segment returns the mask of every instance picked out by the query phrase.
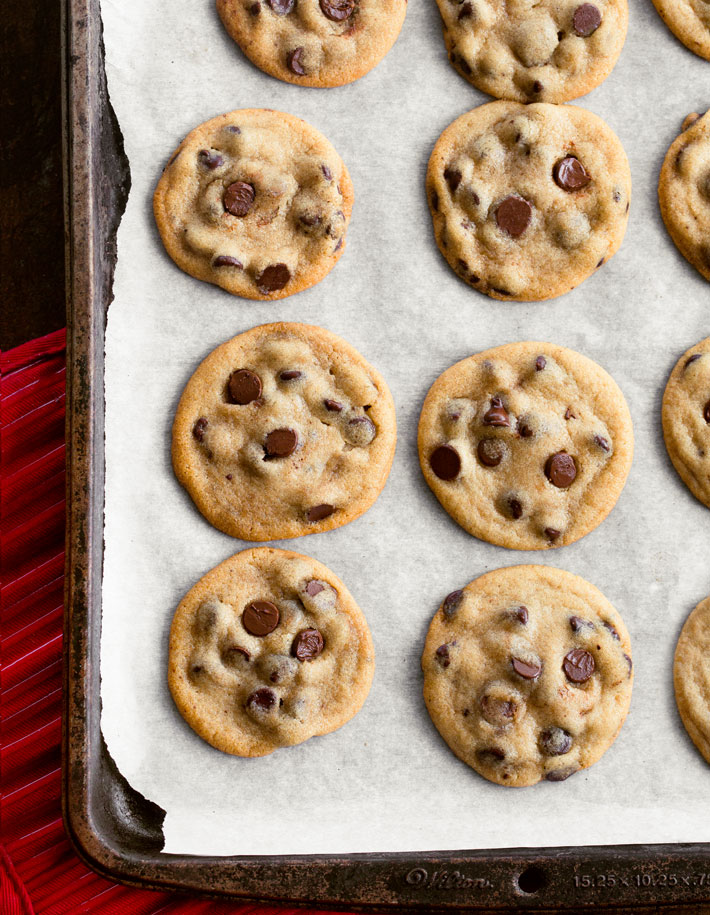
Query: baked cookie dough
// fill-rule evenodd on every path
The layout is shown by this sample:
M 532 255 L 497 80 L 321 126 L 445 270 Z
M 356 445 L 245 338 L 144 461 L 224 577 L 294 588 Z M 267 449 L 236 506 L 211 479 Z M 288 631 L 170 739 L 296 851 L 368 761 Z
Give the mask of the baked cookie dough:
M 597 762 L 614 741 L 626 717 L 630 705 L 633 677 L 629 635 L 619 614 L 599 590 L 580 577 L 554 568 L 530 565 L 498 569 L 449 594 L 431 622 L 422 657 L 425 703 L 434 724 L 454 754 L 488 780 L 507 786 L 528 786 L 545 779 L 556 783 Z
M 217 749 L 239 756 L 258 757 L 340 728 L 358 712 L 368 695 L 374 672 L 374 649 L 366 620 L 345 586 L 327 567 L 308 557 L 279 549 L 259 548 L 240 552 L 218 565 L 193 586 L 178 606 L 171 626 L 168 665 L 168 684 L 178 711 L 197 734 Z
M 382 376 L 347 342 L 323 328 L 294 323 L 275 323 L 256 327 L 220 345 L 202 362 L 188 382 L 179 403 L 173 427 L 172 454 L 174 471 L 204 517 L 223 532 L 250 542 L 288 538 L 339 527 L 362 515 L 376 500 L 389 474 L 396 444 L 396 422 L 393 398 Z
M 673 34 L 689 49 L 701 57 L 710 60 L 710 4 L 705 0 L 653 0 L 655 6 L 662 19 Z
M 681 133 L 670 146 L 661 169 L 658 190 L 661 213 L 667 229 L 675 245 L 687 260 L 698 270 L 705 279 L 710 281 L 710 110 L 701 116 L 695 113 L 688 116 L 683 123 Z M 710 2 L 705 4 L 710 18 Z
M 710 661 L 710 597 L 697 605 L 686 620 L 677 643 L 674 660 L 674 685 L 677 707 L 686 730 L 705 760 L 710 763 Z
M 499 546 L 529 550 L 563 546 L 576 541 L 599 525 L 613 508 L 625 484 L 633 457 L 633 427 L 624 395 L 609 374 L 593 361 L 574 351 L 548 343 L 524 342 L 504 345 L 464 359 L 445 371 L 430 388 L 421 411 L 418 435 L 419 458 L 425 479 L 444 508 L 468 533 Z
M 177 265 L 192 276 L 217 285 L 235 295 L 252 299 L 271 300 L 283 298 L 312 286 L 324 278 L 342 255 L 353 202 L 353 188 L 347 168 L 329 141 L 307 123 L 286 113 L 260 109 L 241 109 L 212 119 L 193 130 L 174 152 L 159 181 L 154 196 L 154 214 L 164 246 Z
M 662 405 L 662 420 L 664 439 L 669 456 L 676 470 L 693 495 L 710 508 L 710 336 L 684 353 L 673 369 L 665 389 Z
M 350 83 L 364 75 L 379 63 L 394 45 L 403 24 L 407 7 L 407 0 L 217 0 L 217 8 L 225 28 L 247 57 L 263 71 L 284 81 L 310 87 L 333 87 Z
M 461 75 L 479 89 L 495 97 L 523 102 L 564 102 L 587 93 L 604 81 L 614 67 L 625 41 L 628 22 L 628 0 L 568 0 L 562 3 L 544 0 L 535 4 L 497 0 L 437 0 L 443 23 L 444 38 L 451 63 Z
M 440 135 L 429 161 L 426 184 L 437 244 L 449 264 L 463 280 L 496 300 L 535 301 L 556 297 L 574 288 L 609 259 L 618 250 L 626 229 L 631 190 L 630 168 L 621 143 L 605 122 L 589 111 L 577 107 L 500 101 L 485 104 L 459 117 Z

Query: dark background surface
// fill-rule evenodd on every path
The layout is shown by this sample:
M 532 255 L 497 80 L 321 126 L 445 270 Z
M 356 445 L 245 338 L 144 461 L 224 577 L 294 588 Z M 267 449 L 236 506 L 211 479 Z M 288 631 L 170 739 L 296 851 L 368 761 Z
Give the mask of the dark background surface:
M 1 177 L 2 201 L 0 207 L 0 349 L 7 349 L 65 325 L 64 247 L 64 223 L 62 181 L 61 44 L 61 0 L 2 0 L 0 7 L 0 95 Z

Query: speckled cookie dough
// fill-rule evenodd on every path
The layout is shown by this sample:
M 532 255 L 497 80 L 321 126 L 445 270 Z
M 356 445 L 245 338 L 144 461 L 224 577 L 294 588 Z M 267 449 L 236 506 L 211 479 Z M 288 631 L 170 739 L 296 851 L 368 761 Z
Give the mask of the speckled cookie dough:
M 376 500 L 389 474 L 396 444 L 396 417 L 391 394 L 382 376 L 347 342 L 322 328 L 294 323 L 274 323 L 253 328 L 216 348 L 198 367 L 183 392 L 174 421 L 172 454 L 175 473 L 207 520 L 225 533 L 249 541 L 289 538 L 339 527 L 362 515 Z
M 589 92 L 605 80 L 615 65 L 624 44 L 628 22 L 628 0 L 597 0 L 593 3 L 576 0 L 543 0 L 535 4 L 518 0 L 437 0 L 443 23 L 444 38 L 450 61 L 461 75 L 479 89 L 497 98 L 528 102 L 564 102 Z
M 701 57 L 710 60 L 710 4 L 705 0 L 653 0 L 655 6 L 662 19 L 673 34 L 689 49 Z
M 597 363 L 571 350 L 548 343 L 528 342 L 504 345 L 464 359 L 445 371 L 435 382 L 426 396 L 419 422 L 418 441 L 420 462 L 425 479 L 446 511 L 470 534 L 494 544 L 514 549 L 532 550 L 563 546 L 576 541 L 601 523 L 617 502 L 626 481 L 633 457 L 633 428 L 626 400 L 614 380 Z
M 369 692 L 374 672 L 374 649 L 366 620 L 345 586 L 327 567 L 308 557 L 279 549 L 259 548 L 239 552 L 209 572 L 189 591 L 178 606 L 171 626 L 168 665 L 168 685 L 180 713 L 197 734 L 217 749 L 239 756 L 258 757 L 340 728 L 359 711 Z
M 310 287 L 324 278 L 342 255 L 353 202 L 353 188 L 347 168 L 328 140 L 306 122 L 287 114 L 270 110 L 247 109 L 234 111 L 205 122 L 190 133 L 173 154 L 160 179 L 154 195 L 154 214 L 164 246 L 177 265 L 186 272 L 244 298 L 268 300 L 280 299 Z
M 498 300 L 537 301 L 567 293 L 612 257 L 621 244 L 627 223 L 632 182 L 628 162 L 619 139 L 599 117 L 579 107 L 498 101 L 483 105 L 459 117 L 440 136 L 430 158 L 426 181 L 436 240 L 441 252 L 458 275 L 476 289 Z
M 347 84 L 363 76 L 379 63 L 395 43 L 403 24 L 407 7 L 406 0 L 217 0 L 217 9 L 227 31 L 248 58 L 263 71 L 284 81 L 310 87 L 332 87 Z
M 674 685 L 676 702 L 681 719 L 691 739 L 706 761 L 710 763 L 710 661 L 710 597 L 699 603 L 686 620 L 677 643 L 674 660 Z
M 670 146 L 661 169 L 658 191 L 662 217 L 670 236 L 681 253 L 701 274 L 705 279 L 710 281 L 710 110 L 701 116 L 696 113 L 689 115 L 683 123 L 681 133 Z M 710 16 L 710 1 L 707 5 Z
M 687 351 L 677 363 L 672 371 L 664 392 L 662 407 L 663 432 L 667 451 L 676 470 L 693 495 L 710 508 L 710 336 Z
M 613 743 L 629 711 L 633 679 L 630 640 L 620 615 L 599 590 L 578 576 L 552 568 L 531 565 L 499 569 L 486 574 L 447 596 L 431 622 L 422 657 L 425 703 L 434 724 L 455 755 L 487 779 L 501 785 L 517 787 L 532 785 L 543 779 L 556 783 L 597 762 Z

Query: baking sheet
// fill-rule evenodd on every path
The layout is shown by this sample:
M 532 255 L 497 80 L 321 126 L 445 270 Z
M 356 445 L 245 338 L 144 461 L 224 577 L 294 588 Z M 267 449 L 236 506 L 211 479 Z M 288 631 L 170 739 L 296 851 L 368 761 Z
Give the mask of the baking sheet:
M 710 288 L 678 253 L 662 227 L 655 189 L 660 164 L 685 115 L 710 104 L 710 65 L 684 49 L 664 26 L 648 0 L 631 0 L 630 32 L 618 65 L 603 86 L 577 102 L 602 116 L 619 135 L 630 158 L 634 185 L 627 239 L 612 261 L 572 292 L 548 303 L 499 303 L 480 295 L 458 280 L 436 249 L 424 193 L 425 165 L 438 134 L 459 114 L 489 99 L 464 82 L 447 63 L 435 0 L 412 0 L 398 44 L 373 72 L 351 86 L 319 91 L 284 84 L 254 69 L 223 31 L 211 0 L 102 0 L 108 83 L 129 158 L 133 186 L 118 235 L 118 262 L 106 338 L 106 499 L 102 653 L 102 727 L 110 753 L 132 786 L 165 809 L 165 852 L 213 855 L 370 852 L 709 840 L 710 770 L 687 738 L 674 708 L 671 667 L 675 641 L 686 614 L 710 592 L 710 513 L 685 489 L 665 454 L 660 427 L 660 399 L 670 369 L 683 351 L 710 333 Z M 246 545 L 209 527 L 172 476 L 169 451 L 171 421 L 181 390 L 198 363 L 220 342 L 250 327 L 277 319 L 319 324 L 345 337 L 385 375 L 396 401 L 400 438 L 390 479 L 375 506 L 361 519 L 337 531 L 276 543 L 320 559 L 345 581 L 369 620 L 378 659 L 373 688 L 363 710 L 340 731 L 255 761 L 228 757 L 202 742 L 177 715 L 166 686 L 167 639 L 172 613 L 180 598 L 203 573 Z M 602 590 L 622 614 L 631 633 L 636 672 L 632 709 L 617 741 L 598 764 L 562 783 L 515 790 L 492 785 L 454 758 L 433 727 L 421 699 L 420 653 L 429 620 L 445 594 L 493 568 L 531 562 L 550 564 L 582 575 Z M 538 554 L 508 551 L 470 538 L 442 510 L 420 476 L 415 430 L 423 398 L 434 379 L 455 361 L 493 345 L 528 339 L 555 342 L 580 351 L 603 365 L 619 383 L 629 401 L 637 440 L 633 469 L 617 507 L 601 526 L 574 545 Z M 181 272 L 164 253 L 152 218 L 151 193 L 169 154 L 193 127 L 213 116 L 239 107 L 270 107 L 303 117 L 330 138 L 351 170 L 356 198 L 346 254 L 322 284 L 278 303 L 260 303 L 234 298 Z

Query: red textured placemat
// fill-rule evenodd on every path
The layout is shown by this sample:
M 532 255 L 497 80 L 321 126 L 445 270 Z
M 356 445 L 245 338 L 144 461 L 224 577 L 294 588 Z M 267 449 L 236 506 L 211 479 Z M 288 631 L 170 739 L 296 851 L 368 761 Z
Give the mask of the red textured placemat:
M 263 915 L 296 910 L 205 901 L 124 887 L 96 875 L 83 864 L 72 849 L 63 829 L 60 802 L 61 781 L 60 764 L 62 694 L 61 671 L 65 513 L 65 334 L 63 330 L 0 354 L 0 554 L 3 562 L 0 589 L 0 915 L 56 915 L 90 913 L 109 915 L 153 915 L 158 912 L 197 915 L 232 913 Z

